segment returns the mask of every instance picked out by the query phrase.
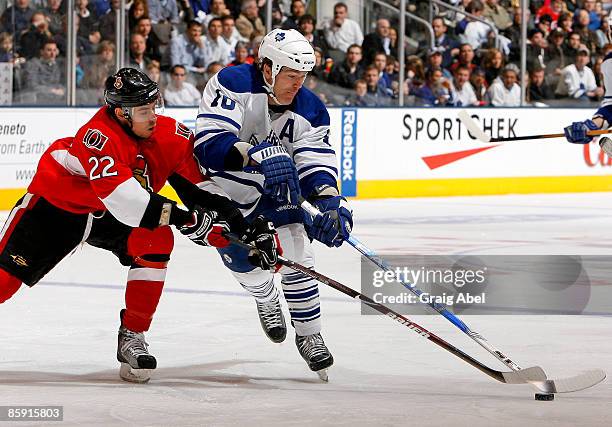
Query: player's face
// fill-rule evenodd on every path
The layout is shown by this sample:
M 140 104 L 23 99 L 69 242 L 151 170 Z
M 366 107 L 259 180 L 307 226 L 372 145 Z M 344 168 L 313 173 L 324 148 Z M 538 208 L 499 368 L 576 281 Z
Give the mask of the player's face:
M 143 106 L 133 107 L 131 111 L 132 123 L 132 131 L 138 136 L 142 138 L 149 138 L 153 132 L 156 125 L 157 118 L 156 113 L 156 109 L 159 105 L 159 102 L 151 102 L 152 103 Z
M 277 74 L 274 85 L 274 94 L 281 105 L 290 105 L 295 96 L 304 83 L 307 73 L 305 72 L 294 70 L 288 68 L 284 68 Z

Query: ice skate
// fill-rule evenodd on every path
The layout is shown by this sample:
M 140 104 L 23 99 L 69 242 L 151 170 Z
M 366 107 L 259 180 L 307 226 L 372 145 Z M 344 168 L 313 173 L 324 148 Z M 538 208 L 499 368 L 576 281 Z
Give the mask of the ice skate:
M 152 370 L 156 368 L 156 360 L 154 356 L 150 355 L 147 349 L 148 344 L 145 341 L 144 334 L 131 331 L 122 326 L 119 329 L 118 337 L 117 360 L 121 362 L 120 373 L 120 377 L 124 380 L 129 382 L 144 383 L 148 382 L 150 378 Z
M 263 302 L 256 301 L 258 313 L 261 325 L 264 331 L 270 340 L 276 343 L 281 343 L 286 339 L 287 330 L 279 299 L 277 298 L 275 301 Z
M 327 368 L 333 365 L 333 357 L 326 346 L 320 333 L 304 336 L 297 335 L 295 340 L 298 350 L 303 358 L 308 364 L 309 368 L 316 373 L 323 382 L 328 382 Z

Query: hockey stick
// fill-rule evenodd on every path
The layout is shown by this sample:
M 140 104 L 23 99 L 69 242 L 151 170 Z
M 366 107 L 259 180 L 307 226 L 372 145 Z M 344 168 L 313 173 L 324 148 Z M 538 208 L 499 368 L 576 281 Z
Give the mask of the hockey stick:
M 590 370 L 576 376 L 555 380 L 547 379 L 546 375 L 541 368 L 535 367 L 541 370 L 542 377 L 525 379 L 542 393 L 561 393 L 577 391 L 594 386 L 606 378 L 605 371 L 598 369 Z M 524 370 L 507 356 L 488 342 L 483 336 L 472 330 L 460 319 L 447 309 L 446 305 L 438 303 L 426 303 L 422 303 L 440 314 L 500 361 L 516 373 L 521 373 L 535 368 L 529 368 Z M 359 251 L 365 257 L 380 268 L 386 271 L 394 271 L 391 267 L 373 251 L 351 235 L 347 240 L 349 244 Z M 302 198 L 301 206 L 307 213 L 313 216 L 321 215 L 317 208 Z M 423 291 L 411 284 L 406 283 L 398 278 L 398 282 L 418 297 L 422 295 Z
M 537 366 L 513 371 L 497 371 L 485 365 L 451 344 L 404 316 L 347 286 L 316 271 L 279 255 L 278 259 L 280 264 L 294 270 L 302 273 L 351 297 L 361 301 L 370 307 L 387 316 L 448 351 L 497 381 L 508 384 L 523 384 L 535 381 L 546 381 L 546 376 L 542 368 Z M 241 247 L 250 250 L 255 248 L 247 244 L 232 234 L 225 234 L 231 242 Z
M 541 139 L 566 137 L 564 133 L 554 134 L 550 134 L 534 135 L 514 137 L 502 138 L 493 138 L 489 135 L 485 134 L 484 132 L 473 119 L 466 110 L 462 110 L 458 113 L 458 117 L 463 125 L 467 128 L 469 132 L 481 142 L 490 143 L 506 142 Z M 598 130 L 587 131 L 587 136 L 596 136 L 604 134 L 612 133 L 612 129 L 602 129 Z

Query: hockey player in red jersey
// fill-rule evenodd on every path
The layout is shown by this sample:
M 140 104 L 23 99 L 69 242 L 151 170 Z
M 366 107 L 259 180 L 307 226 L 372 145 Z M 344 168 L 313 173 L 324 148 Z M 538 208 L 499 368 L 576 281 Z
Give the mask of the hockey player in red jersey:
M 108 78 L 105 87 L 105 104 L 74 136 L 55 141 L 42 156 L 36 173 L 26 193 L 13 208 L 0 234 L 0 304 L 9 299 L 24 284 L 33 286 L 79 244 L 84 242 L 113 252 L 129 270 L 118 338 L 117 358 L 121 363 L 120 376 L 129 381 L 146 382 L 157 360 L 149 354 L 143 333 L 148 330 L 161 295 L 173 243 L 172 225 L 198 245 L 223 247 L 229 244 L 223 233 L 231 231 L 257 247 L 251 259 L 260 267 L 269 269 L 275 266 L 277 258 L 277 238 L 274 228 L 262 217 L 253 225 L 248 226 L 239 211 L 231 205 L 228 199 L 202 190 L 196 185 L 204 180 L 193 156 L 193 136 L 190 130 L 174 119 L 156 114 L 161 101 L 158 85 L 137 69 L 124 68 Z M 175 202 L 158 194 L 167 180 L 190 211 L 178 207 Z

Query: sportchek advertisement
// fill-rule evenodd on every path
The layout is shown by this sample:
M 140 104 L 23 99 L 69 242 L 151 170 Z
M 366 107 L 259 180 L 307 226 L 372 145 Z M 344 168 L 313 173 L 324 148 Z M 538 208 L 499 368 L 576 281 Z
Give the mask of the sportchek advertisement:
M 360 197 L 385 197 L 466 194 L 484 194 L 481 190 L 487 186 L 486 194 L 500 194 L 511 192 L 581 191 L 612 190 L 608 175 L 612 168 L 612 160 L 602 152 L 597 144 L 573 145 L 561 138 L 499 143 L 483 143 L 474 138 L 457 117 L 458 109 L 378 109 L 330 108 L 331 123 L 330 142 L 338 154 L 338 170 L 344 195 Z M 55 139 L 73 134 L 94 113 L 96 109 L 9 108 L 0 110 L 0 189 L 23 189 L 28 185 L 41 154 Z M 595 111 L 590 109 L 487 109 L 467 110 L 484 132 L 494 137 L 505 137 L 559 133 L 571 122 L 590 118 Z M 165 113 L 193 128 L 195 124 L 196 109 L 167 109 Z M 492 186 L 492 179 L 515 179 L 504 183 L 522 183 L 522 187 L 503 185 Z

